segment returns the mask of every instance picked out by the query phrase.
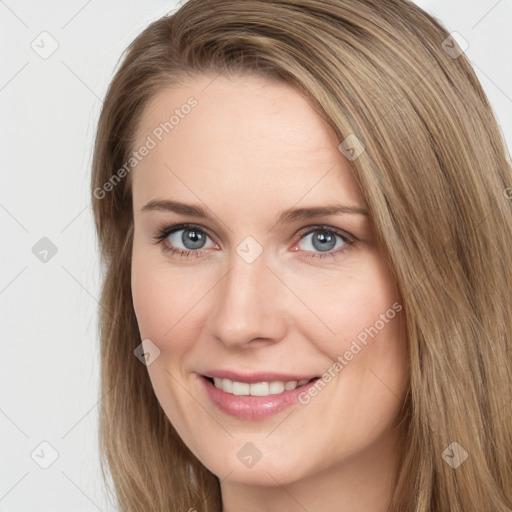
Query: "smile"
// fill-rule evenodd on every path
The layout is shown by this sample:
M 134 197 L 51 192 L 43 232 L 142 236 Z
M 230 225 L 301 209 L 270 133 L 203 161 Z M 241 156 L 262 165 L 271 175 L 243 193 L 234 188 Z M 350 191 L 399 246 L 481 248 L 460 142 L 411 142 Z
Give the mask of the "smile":
M 302 379 L 297 378 L 292 380 L 290 375 L 284 380 L 275 380 L 278 375 L 260 374 L 248 376 L 238 376 L 251 383 L 224 377 L 201 375 L 202 386 L 211 404 L 225 414 L 242 419 L 261 420 L 268 418 L 288 408 L 299 404 L 299 396 L 307 391 L 310 386 L 314 386 L 319 377 Z M 272 380 L 263 380 L 267 378 Z
M 226 378 L 213 378 L 213 383 L 216 388 L 222 390 L 227 393 L 240 396 L 245 396 L 249 395 L 254 396 L 265 396 L 279 394 L 284 392 L 293 390 L 310 382 L 307 378 L 299 381 L 294 380 L 288 381 L 271 381 L 252 383 L 234 381 Z

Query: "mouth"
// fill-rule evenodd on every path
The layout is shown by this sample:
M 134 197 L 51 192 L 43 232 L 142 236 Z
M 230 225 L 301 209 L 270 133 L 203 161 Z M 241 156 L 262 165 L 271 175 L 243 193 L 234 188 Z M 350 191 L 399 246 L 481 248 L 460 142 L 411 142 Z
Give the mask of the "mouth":
M 314 377 L 310 379 L 279 381 L 280 380 L 255 382 L 251 383 L 232 380 L 227 378 L 211 377 L 201 376 L 216 388 L 226 393 L 238 396 L 251 396 L 264 397 L 272 395 L 277 395 L 285 392 L 290 391 L 307 386 L 311 383 L 319 379 L 319 377 Z
M 315 384 L 319 377 L 295 380 L 282 380 L 262 380 L 263 375 L 237 376 L 252 382 L 244 382 L 240 380 L 234 380 L 224 377 L 215 377 L 207 375 L 200 375 L 204 390 L 212 405 L 223 413 L 239 419 L 252 420 L 264 420 L 288 408 L 302 403 L 301 395 L 307 393 L 309 388 Z M 267 378 L 271 376 L 267 373 Z

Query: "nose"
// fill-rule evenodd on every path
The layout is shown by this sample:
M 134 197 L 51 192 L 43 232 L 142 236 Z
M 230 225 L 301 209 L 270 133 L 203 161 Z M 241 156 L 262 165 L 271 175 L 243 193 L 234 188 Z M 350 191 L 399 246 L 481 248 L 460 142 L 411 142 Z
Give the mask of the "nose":
M 286 332 L 288 316 L 286 310 L 286 288 L 282 281 L 276 276 L 277 272 L 269 267 L 264 251 L 255 261 L 249 263 L 234 252 L 229 271 L 216 287 L 216 292 L 212 298 L 215 305 L 212 309 L 210 321 L 211 335 L 225 345 L 232 348 L 241 348 L 258 343 L 274 343 L 283 338 Z

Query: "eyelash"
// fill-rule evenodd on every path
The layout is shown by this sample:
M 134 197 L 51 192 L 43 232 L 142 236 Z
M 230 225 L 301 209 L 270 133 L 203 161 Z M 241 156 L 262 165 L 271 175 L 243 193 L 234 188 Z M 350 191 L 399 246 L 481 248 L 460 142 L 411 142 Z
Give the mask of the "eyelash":
M 339 236 L 344 242 L 343 246 L 333 251 L 327 251 L 323 253 L 317 253 L 310 251 L 296 251 L 306 253 L 305 258 L 310 259 L 320 259 L 330 257 L 335 258 L 349 250 L 355 243 L 357 239 L 351 235 L 334 228 L 323 225 L 316 225 L 305 228 L 298 233 L 300 237 L 299 240 L 312 233 L 319 231 L 330 234 Z M 190 250 L 178 249 L 166 243 L 165 240 L 168 236 L 178 231 L 185 230 L 195 230 L 205 234 L 211 238 L 207 232 L 199 226 L 194 224 L 179 224 L 177 225 L 165 226 L 159 229 L 158 234 L 153 239 L 155 244 L 161 244 L 164 252 L 171 253 L 175 256 L 190 258 L 191 257 L 200 257 L 205 249 Z

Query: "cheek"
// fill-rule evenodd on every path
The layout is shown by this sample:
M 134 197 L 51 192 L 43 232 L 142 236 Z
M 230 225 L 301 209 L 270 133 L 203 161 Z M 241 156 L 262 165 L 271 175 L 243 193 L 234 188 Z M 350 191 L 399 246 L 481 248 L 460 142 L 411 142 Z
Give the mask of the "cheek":
M 172 298 L 172 293 L 162 280 L 157 278 L 156 272 L 150 270 L 145 266 L 134 264 L 132 267 L 132 296 L 134 309 L 142 338 L 160 339 L 164 333 L 170 329 L 172 319 L 168 313 L 170 308 L 167 305 Z
M 190 324 L 185 320 L 188 313 L 201 296 L 201 290 L 191 281 L 189 276 L 182 272 L 172 272 L 169 267 L 161 257 L 157 258 L 152 254 L 139 252 L 135 246 L 132 259 L 131 284 L 133 304 L 141 337 L 150 339 L 159 347 L 162 352 L 168 350 L 172 343 L 173 350 L 180 350 L 180 339 L 188 339 L 181 332 L 179 338 L 176 334 L 178 330 Z
M 157 346 L 160 352 L 158 356 L 147 368 L 154 392 L 160 404 L 171 422 L 189 446 L 194 443 L 190 433 L 194 431 L 193 426 L 188 423 L 188 411 L 193 410 L 197 405 L 192 397 L 187 393 L 183 394 L 181 385 L 177 382 L 184 382 L 188 377 L 187 373 L 186 356 L 192 345 L 190 340 L 194 340 L 194 324 L 187 322 L 187 314 L 192 307 L 190 294 L 201 298 L 200 290 L 190 290 L 183 272 L 172 272 L 161 259 L 152 262 L 152 255 L 147 252 L 138 254 L 136 248 L 133 252 L 131 281 L 133 304 L 142 340 L 149 339 Z
M 403 339 L 402 327 L 400 321 L 402 306 L 391 275 L 383 265 L 379 257 L 369 254 L 359 260 L 356 268 L 351 267 L 336 276 L 319 275 L 318 279 L 302 278 L 296 282 L 296 289 L 301 296 L 307 297 L 307 304 L 316 315 L 307 317 L 311 321 L 302 323 L 307 339 L 316 339 L 322 350 L 334 359 L 349 349 L 353 340 L 358 340 L 359 344 L 364 347 L 371 344 L 374 339 Z M 313 281 L 316 286 L 311 286 Z M 320 332 L 325 333 L 319 336 Z

